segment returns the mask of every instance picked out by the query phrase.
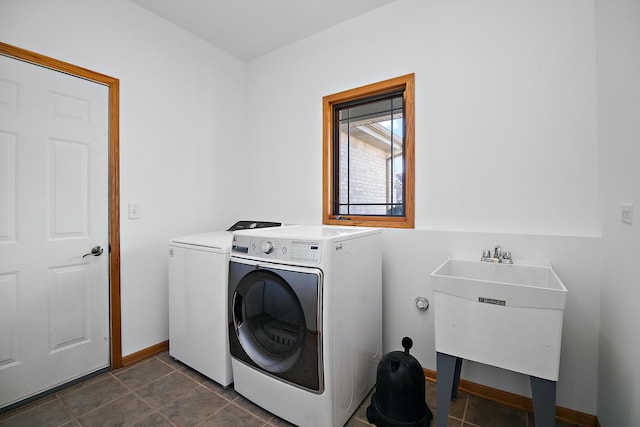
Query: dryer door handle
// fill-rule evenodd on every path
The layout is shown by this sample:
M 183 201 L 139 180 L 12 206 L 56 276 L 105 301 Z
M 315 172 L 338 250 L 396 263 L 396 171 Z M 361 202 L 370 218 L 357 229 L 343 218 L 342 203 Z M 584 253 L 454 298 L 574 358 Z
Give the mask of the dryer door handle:
M 243 322 L 242 311 L 242 307 L 243 297 L 238 292 L 234 292 L 233 301 L 232 306 L 233 304 L 233 320 L 235 329 L 238 330 L 242 326 Z

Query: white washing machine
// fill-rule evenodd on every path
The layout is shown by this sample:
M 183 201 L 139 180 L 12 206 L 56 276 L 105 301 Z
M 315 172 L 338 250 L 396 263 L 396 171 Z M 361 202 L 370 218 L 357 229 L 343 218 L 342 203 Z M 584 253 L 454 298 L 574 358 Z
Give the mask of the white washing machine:
M 227 326 L 227 280 L 233 229 L 255 228 L 280 225 L 280 223 L 249 221 L 239 221 L 226 231 L 204 233 L 172 239 L 169 244 L 169 352 L 171 356 L 226 387 L 233 381 L 228 343 Z
M 274 229 L 234 232 L 229 271 L 229 339 L 235 390 L 258 405 L 295 425 L 328 427 L 344 425 L 375 385 L 377 366 L 382 354 L 381 230 L 368 228 L 319 226 L 290 226 Z

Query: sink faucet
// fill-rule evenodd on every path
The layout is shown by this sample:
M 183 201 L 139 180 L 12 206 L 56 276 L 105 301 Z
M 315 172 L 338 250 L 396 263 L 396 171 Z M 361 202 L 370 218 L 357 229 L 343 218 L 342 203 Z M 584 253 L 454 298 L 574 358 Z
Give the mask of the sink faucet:
M 480 261 L 486 262 L 499 263 L 509 264 L 513 264 L 512 256 L 510 251 L 503 251 L 500 245 L 496 245 L 494 249 L 493 256 L 490 250 L 487 249 L 483 251 L 483 254 Z

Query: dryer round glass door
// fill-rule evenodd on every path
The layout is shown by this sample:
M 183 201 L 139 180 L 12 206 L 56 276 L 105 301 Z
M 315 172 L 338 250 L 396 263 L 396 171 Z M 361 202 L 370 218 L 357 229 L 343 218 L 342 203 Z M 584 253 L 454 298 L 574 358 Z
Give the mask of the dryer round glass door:
M 244 277 L 240 282 L 233 297 L 233 316 L 237 334 L 241 344 L 245 351 L 254 362 L 268 372 L 277 373 L 285 371 L 293 366 L 300 358 L 304 349 L 306 325 L 304 313 L 300 302 L 291 288 L 281 277 L 271 271 L 257 270 Z
M 317 393 L 322 393 L 324 389 L 322 355 L 322 271 L 318 269 L 292 266 L 259 265 L 237 262 L 232 259 L 229 265 L 229 348 L 232 358 L 281 380 Z
M 231 259 L 229 270 L 229 348 L 232 358 L 280 380 L 316 393 L 322 393 L 324 389 L 322 353 L 322 291 L 323 275 L 320 269 L 291 266 L 259 265 Z

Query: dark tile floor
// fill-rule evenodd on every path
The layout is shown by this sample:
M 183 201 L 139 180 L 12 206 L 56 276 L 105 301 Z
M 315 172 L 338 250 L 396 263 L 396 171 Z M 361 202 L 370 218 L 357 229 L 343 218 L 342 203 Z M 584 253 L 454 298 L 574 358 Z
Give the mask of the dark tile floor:
M 232 388 L 226 390 L 172 358 L 165 352 L 128 367 L 102 374 L 8 413 L 0 415 L 0 426 L 76 427 L 81 426 L 236 426 L 248 427 L 291 426 L 287 422 L 262 409 L 235 392 Z M 448 426 L 463 427 L 533 427 L 533 420 L 530 414 L 471 395 L 460 393 L 457 400 L 450 405 Z M 347 427 L 370 426 L 366 417 L 366 409 L 370 402 L 370 395 L 363 403 L 348 422 Z M 426 391 L 428 404 L 435 415 L 435 385 L 427 381 Z M 435 427 L 435 419 L 430 426 Z

